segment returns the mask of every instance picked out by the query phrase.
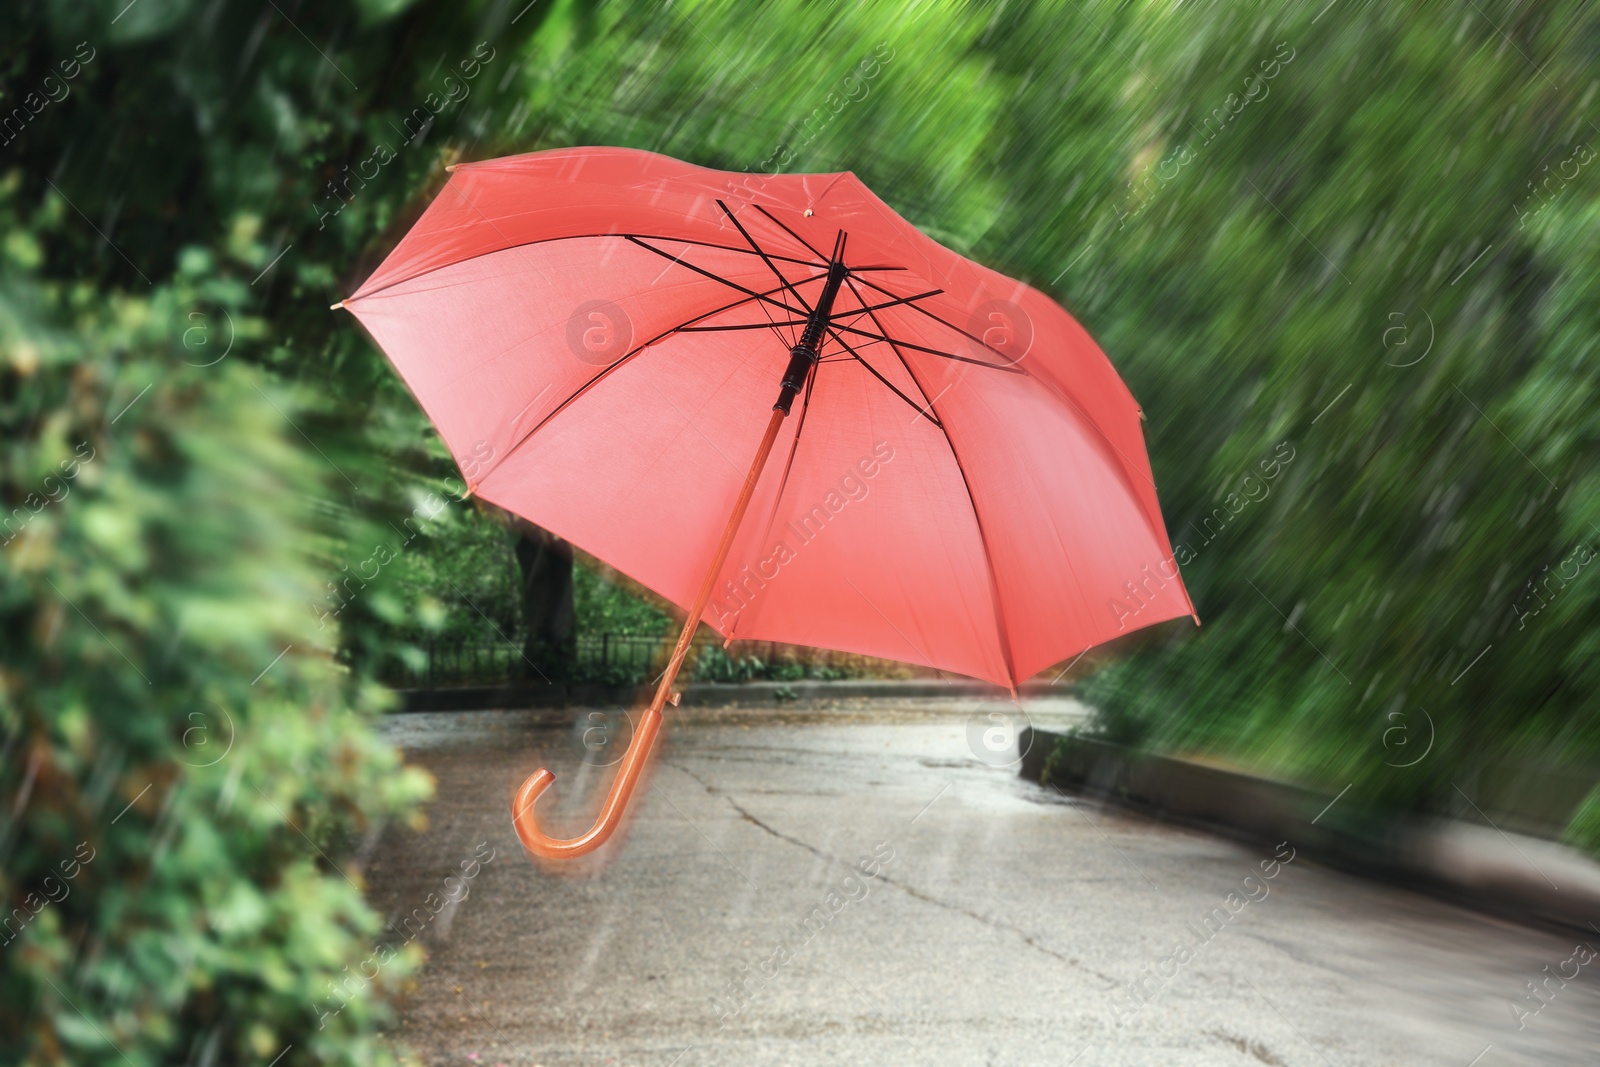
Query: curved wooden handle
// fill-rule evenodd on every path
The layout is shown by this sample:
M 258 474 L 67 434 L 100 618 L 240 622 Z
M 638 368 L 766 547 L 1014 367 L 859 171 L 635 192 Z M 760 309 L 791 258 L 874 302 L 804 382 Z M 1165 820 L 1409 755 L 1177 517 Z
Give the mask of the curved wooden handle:
M 635 728 L 634 735 L 595 824 L 589 831 L 573 839 L 550 838 L 538 827 L 533 806 L 555 779 L 551 771 L 541 768 L 527 778 L 518 791 L 512 805 L 512 822 L 524 847 L 536 855 L 552 859 L 574 858 L 595 850 L 607 840 L 618 827 L 649 758 L 662 722 L 662 710 L 688 651 L 693 636 L 754 491 L 786 412 L 775 407 L 763 438 L 729 518 L 721 540 L 651 704 Z

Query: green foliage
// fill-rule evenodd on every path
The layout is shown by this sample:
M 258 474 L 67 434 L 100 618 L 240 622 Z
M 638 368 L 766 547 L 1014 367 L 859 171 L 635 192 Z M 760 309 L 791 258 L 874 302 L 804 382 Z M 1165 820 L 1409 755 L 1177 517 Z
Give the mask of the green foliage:
M 388 700 L 366 671 L 399 601 L 379 580 L 331 616 L 328 590 L 431 497 L 447 498 L 449 469 L 401 387 L 346 319 L 326 311 L 344 277 L 433 175 L 449 128 L 474 141 L 515 83 L 504 61 L 545 18 L 536 12 L 513 29 L 485 3 L 410 8 L 394 3 L 250 6 L 148 1 L 12 5 L 0 66 L 0 226 L 0 794 L 7 798 L 0 848 L 0 1062 L 31 1064 L 303 1063 L 376 1065 L 397 1059 L 380 1035 L 389 999 L 421 962 L 415 946 L 390 954 L 373 976 L 351 980 L 383 938 L 384 921 L 363 901 L 359 852 L 388 822 L 414 820 L 432 784 L 374 737 L 372 720 Z M 505 52 L 469 99 L 440 109 L 433 126 L 345 201 L 326 188 L 413 114 L 441 72 L 491 35 Z
M 1585 799 L 1573 816 L 1564 836 L 1566 842 L 1600 856 L 1600 786 L 1597 786 Z
M 806 665 L 794 660 L 780 659 L 770 664 L 769 675 L 773 680 L 782 681 L 794 681 L 806 678 L 808 674 Z
M 574 598 L 577 632 L 580 636 L 606 634 L 662 636 L 670 629 L 677 630 L 682 622 L 674 622 L 655 607 L 589 570 L 580 567 L 574 569 Z
M 1149 204 L 1075 266 L 1085 316 L 1123 368 L 1150 417 L 1151 446 L 1173 540 L 1193 553 L 1184 575 L 1207 626 L 1152 647 L 1095 678 L 1088 695 L 1148 724 L 1149 744 L 1218 753 L 1336 787 L 1353 782 L 1352 807 L 1456 807 L 1453 785 L 1471 768 L 1507 757 L 1596 762 L 1596 583 L 1570 559 L 1596 535 L 1595 303 L 1576 297 L 1594 278 L 1600 171 L 1582 171 L 1532 222 L 1518 222 L 1531 182 L 1595 133 L 1581 118 L 1593 96 L 1597 14 L 1573 3 L 1516 11 L 1501 3 L 1468 10 L 1348 4 L 1313 23 L 1314 10 L 1286 15 L 1264 5 L 1207 6 L 1188 17 L 1141 20 L 1118 31 L 1125 50 L 1143 39 L 1129 105 L 1145 119 L 1134 165 L 1190 148 L 1194 160 L 1126 202 Z M 1284 440 L 1297 454 L 1259 501 L 1210 538 L 1198 528 Z M 1283 44 L 1294 54 L 1259 96 L 1216 134 L 1198 125 Z M 1438 724 L 1429 758 L 1405 768 L 1388 728 L 1422 709 Z M 1565 573 L 1539 598 L 1525 587 L 1548 568 Z
M 405 542 L 409 528 L 402 527 L 389 542 L 395 549 L 394 573 L 389 587 L 400 603 L 393 616 L 390 631 L 416 640 L 431 636 L 491 641 L 520 629 L 519 576 L 511 537 L 497 515 L 479 509 L 471 502 L 443 496 L 448 505 L 421 527 L 421 535 Z
M 333 648 L 301 605 L 320 583 L 319 572 L 297 547 L 320 534 L 310 495 L 320 481 L 319 461 L 291 441 L 292 394 L 242 363 L 199 369 L 176 365 L 164 352 L 167 312 L 181 284 L 100 302 L 80 286 L 46 283 L 11 262 L 0 269 L 1 423 L 7 428 L 0 484 L 28 519 L 5 546 L 0 578 L 0 726 L 5 734 L 4 792 L 18 801 L 4 830 L 1 890 L 12 918 L 0 963 L 0 1057 L 7 1062 L 160 1062 L 210 1044 L 234 1058 L 267 1059 L 291 1044 L 324 1062 L 389 1063 L 372 1036 L 383 998 L 418 962 L 413 952 L 353 998 L 349 1010 L 319 1030 L 309 1007 L 346 963 L 367 956 L 381 924 L 332 857 L 348 862 L 350 837 L 412 812 L 431 786 L 369 732 L 378 696 L 336 667 Z M 6 228 L 17 223 L 9 197 L 0 210 Z
M 840 657 L 845 666 L 836 666 L 829 662 L 818 663 L 786 653 L 764 659 L 754 655 L 730 655 L 719 644 L 709 643 L 702 648 L 693 666 L 693 678 L 697 681 L 719 683 L 739 683 L 757 679 L 780 681 L 814 680 L 835 681 L 853 677 L 867 677 L 879 675 L 883 664 L 865 657 L 853 656 Z
M 764 673 L 765 665 L 759 658 L 752 656 L 730 656 L 719 645 L 711 644 L 702 650 L 695 664 L 693 677 L 697 681 L 724 683 L 734 683 L 745 682 Z

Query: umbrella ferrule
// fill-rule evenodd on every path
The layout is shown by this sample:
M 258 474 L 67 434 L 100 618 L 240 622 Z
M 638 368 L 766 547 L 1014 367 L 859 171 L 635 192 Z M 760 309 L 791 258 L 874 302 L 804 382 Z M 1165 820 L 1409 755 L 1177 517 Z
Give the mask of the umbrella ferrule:
M 815 308 L 810 312 L 805 329 L 800 339 L 791 350 L 791 359 L 781 382 L 779 399 L 773 407 L 789 415 L 794 398 L 804 387 L 812 367 L 818 360 L 824 333 L 830 320 L 832 306 L 848 272 L 842 260 L 835 259 L 830 265 L 822 293 Z

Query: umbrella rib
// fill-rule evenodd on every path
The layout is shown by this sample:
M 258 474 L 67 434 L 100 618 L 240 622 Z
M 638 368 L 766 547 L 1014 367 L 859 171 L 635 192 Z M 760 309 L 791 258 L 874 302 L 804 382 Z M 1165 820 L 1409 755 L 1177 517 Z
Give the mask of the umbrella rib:
M 829 326 L 828 331 L 850 354 L 853 358 L 863 366 L 875 377 L 921 416 L 928 419 L 937 426 L 941 425 L 936 417 L 925 408 L 919 406 L 910 398 L 890 382 L 858 353 L 837 333 L 833 327 Z
M 632 235 L 623 234 L 624 238 L 647 250 L 670 260 L 679 265 L 745 294 L 750 297 L 781 307 L 792 316 L 801 313 L 785 302 L 773 299 L 769 296 L 752 290 L 681 259 L 668 255 L 665 251 L 648 244 L 643 240 Z M 787 285 L 787 284 L 769 292 L 782 292 Z
M 569 240 L 591 240 L 616 237 L 663 241 L 672 241 L 745 255 L 756 255 L 750 249 L 681 237 L 650 234 L 595 233 L 591 234 L 575 234 L 509 243 L 501 247 L 428 268 L 387 283 L 369 292 L 353 294 L 346 302 L 375 296 L 388 290 L 434 273 L 500 252 Z M 826 268 L 826 262 L 815 262 L 776 253 L 767 253 L 775 260 L 818 268 Z M 890 271 L 907 269 L 899 266 L 875 265 L 871 266 L 852 267 L 853 271 Z M 491 220 L 484 218 L 504 238 L 504 234 Z M 534 265 L 535 272 L 542 273 L 539 267 Z
M 938 417 L 934 399 L 928 399 L 927 410 L 936 418 L 935 423 L 944 437 L 965 489 L 983 550 L 995 618 L 997 640 L 1010 684 L 1015 693 L 1016 679 L 1007 629 L 992 557 L 983 524 L 962 462 L 948 429 Z M 927 399 L 927 392 L 899 350 L 897 341 L 885 338 L 922 395 Z M 847 278 L 853 294 L 865 305 L 851 280 Z M 884 329 L 874 313 L 868 312 L 875 324 Z
M 989 345 L 979 337 L 973 335 L 938 315 L 914 303 L 909 303 L 910 307 L 955 332 L 975 342 L 1003 359 L 1007 358 L 1005 354 Z M 878 285 L 863 277 L 862 282 L 887 296 L 894 297 L 895 293 Z
M 775 217 L 761 205 L 752 203 L 752 207 L 759 211 L 820 259 L 827 259 L 822 253 L 794 231 Z M 892 265 L 870 265 L 866 266 L 851 266 L 851 273 L 866 271 L 906 271 L 907 267 Z M 786 258 L 780 256 L 776 258 Z
M 717 198 L 716 202 L 719 207 L 774 274 L 804 306 L 808 314 L 812 311 L 812 306 L 776 266 L 766 252 L 754 240 L 723 200 Z
M 884 344 L 889 343 L 888 338 L 875 338 L 862 342 L 858 342 L 858 348 L 863 351 L 875 344 Z M 844 353 L 821 358 L 818 362 L 842 362 L 849 361 L 849 353 Z
M 911 296 L 902 297 L 865 279 L 861 279 L 863 283 L 894 299 L 882 305 L 868 305 L 855 285 L 853 279 L 846 277 L 852 293 L 862 306 L 854 312 L 845 312 L 840 314 L 858 314 L 865 311 L 881 333 L 874 335 L 853 327 L 840 325 L 840 329 L 896 344 L 955 360 L 1026 375 L 1025 371 L 1010 364 L 999 365 L 934 349 L 903 340 L 897 341 L 890 337 L 886 327 L 875 313 L 877 309 L 903 304 L 933 317 L 940 322 L 944 321 L 917 305 L 916 301 L 943 291 L 937 290 Z M 1003 355 L 978 339 L 973 339 L 998 355 Z
M 688 325 L 735 308 L 768 295 L 760 293 L 752 293 L 748 296 L 711 310 L 665 330 L 639 345 L 602 370 L 572 394 L 523 435 L 492 468 L 485 472 L 476 484 L 482 484 L 535 434 L 546 425 L 558 414 L 586 393 L 601 380 L 652 345 L 675 333 L 682 332 Z M 767 293 L 780 292 L 780 288 Z
M 641 234 L 637 235 L 587 235 L 596 237 L 603 236 L 633 236 L 651 240 L 678 241 L 689 244 L 747 255 L 758 254 L 749 249 L 680 237 L 669 237 L 657 235 Z M 823 262 L 815 262 L 778 254 L 770 254 L 771 258 L 791 263 L 817 268 L 825 268 L 827 264 Z
M 1110 437 L 1095 419 L 1090 416 L 1065 390 L 1045 380 L 1026 372 L 1017 366 L 995 367 L 995 369 L 1005 369 L 1024 374 L 1035 381 L 1041 382 L 1053 394 L 1069 405 L 1082 421 L 1093 427 L 1095 431 L 1120 458 L 1126 470 L 1130 470 L 1137 473 L 1154 488 L 1155 484 L 1152 477 L 1144 472 Z M 992 351 L 996 351 L 985 343 L 924 308 L 914 304 L 907 305 L 954 331 L 968 337 Z M 895 296 L 893 292 L 863 278 L 861 282 L 888 296 Z M 996 366 L 972 360 L 986 366 Z M 861 294 L 857 293 L 858 301 Z M 880 321 L 879 328 L 883 328 Z
M 858 328 L 840 325 L 836 329 L 881 341 L 887 341 L 906 348 L 953 360 L 1011 373 L 1027 376 L 1027 372 L 1013 365 L 991 363 L 983 360 L 964 356 L 900 339 L 891 338 L 886 334 L 869 332 Z
M 801 319 L 776 322 L 737 324 L 708 326 L 682 327 L 680 332 L 710 332 L 764 329 L 770 329 L 774 327 L 805 325 L 807 320 Z
M 687 327 L 683 328 L 684 332 L 707 332 L 737 330 L 762 329 L 772 326 L 804 326 L 808 319 L 795 319 L 781 322 L 755 323 L 711 326 Z M 866 305 L 857 309 L 840 312 L 830 316 L 830 326 L 836 323 L 838 319 L 849 316 L 857 316 L 901 304 L 911 300 L 943 292 L 943 290 L 933 290 L 926 293 L 873 305 Z M 802 284 L 824 279 L 820 276 L 802 280 Z M 885 337 L 878 337 L 873 339 L 878 342 L 887 341 Z
M 898 348 L 898 342 L 888 336 L 885 327 L 874 311 L 868 309 L 866 314 L 885 336 L 881 339 L 888 344 L 927 403 L 925 409 L 932 416 L 937 417 L 932 408 L 932 402 L 916 377 Z M 853 279 L 848 276 L 844 281 L 863 308 L 867 306 L 855 284 Z M 942 424 L 936 422 L 943 430 Z
M 882 303 L 868 306 L 862 301 L 863 306 L 857 309 L 838 312 L 830 317 L 830 321 L 847 316 L 858 316 L 862 314 L 895 306 L 943 293 L 944 289 L 934 289 L 913 296 L 901 297 Z
M 759 204 L 752 203 L 753 207 L 782 229 L 811 252 L 820 260 L 825 260 L 828 258 L 793 230 L 774 216 L 766 208 Z
M 723 200 L 717 198 L 716 203 L 723 212 L 777 278 L 802 305 L 809 315 L 813 307 L 779 269 L 765 251 L 751 236 Z M 792 348 L 798 339 L 792 334 L 786 341 L 787 345 Z M 774 322 L 773 331 L 777 332 L 777 326 Z M 780 341 L 784 338 L 779 333 Z M 762 309 L 766 313 L 764 305 Z
M 767 321 L 769 326 L 780 343 L 788 348 L 792 348 L 795 342 L 792 328 L 789 337 L 785 338 L 771 312 L 764 304 L 757 304 Z M 780 275 L 780 280 L 787 284 L 787 280 Z

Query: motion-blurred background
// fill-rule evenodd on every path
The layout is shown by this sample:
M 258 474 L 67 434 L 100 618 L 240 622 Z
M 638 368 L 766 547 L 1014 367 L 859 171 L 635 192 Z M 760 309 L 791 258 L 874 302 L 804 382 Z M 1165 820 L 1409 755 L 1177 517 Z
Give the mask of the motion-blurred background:
M 264 1062 L 287 1043 L 325 1063 L 390 1063 L 383 998 L 423 962 L 414 945 L 359 992 L 333 1001 L 329 982 L 366 958 L 381 923 L 359 888 L 364 852 L 388 823 L 421 823 L 431 785 L 372 732 L 392 689 L 533 679 L 628 684 L 648 677 L 669 615 L 642 590 L 528 524 L 464 499 L 454 466 L 384 358 L 332 304 L 368 273 L 443 183 L 445 163 L 567 145 L 626 144 L 737 172 L 852 171 L 932 237 L 1052 294 L 1096 336 L 1139 400 L 1170 535 L 1204 627 L 1176 621 L 1091 654 L 1067 672 L 1107 740 L 1208 759 L 1348 795 L 1335 818 L 1377 826 L 1401 813 L 1468 814 L 1462 787 L 1497 821 L 1600 852 L 1599 496 L 1595 278 L 1600 267 L 1600 9 L 1577 1 L 1088 3 L 853 4 L 132 0 L 19 2 L 0 34 L 0 883 L 9 919 L 0 951 L 0 1061 L 23 1062 L 129 1062 Z M 893 676 L 901 667 L 763 646 L 702 653 L 695 677 L 715 681 Z

